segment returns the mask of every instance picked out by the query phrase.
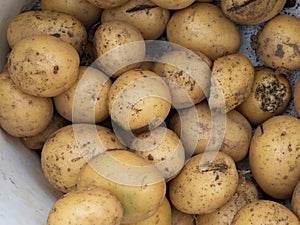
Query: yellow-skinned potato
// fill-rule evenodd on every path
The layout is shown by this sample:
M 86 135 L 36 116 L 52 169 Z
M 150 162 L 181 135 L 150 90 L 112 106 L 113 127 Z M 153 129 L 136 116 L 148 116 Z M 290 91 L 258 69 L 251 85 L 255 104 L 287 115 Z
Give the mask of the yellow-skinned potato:
M 238 106 L 237 110 L 241 113 L 250 121 L 252 125 L 256 126 L 267 120 L 269 118 L 273 116 L 282 114 L 287 107 L 290 101 L 292 95 L 292 91 L 291 86 L 288 80 L 285 75 L 278 74 L 273 70 L 269 68 L 263 67 L 255 67 L 254 81 L 250 93 L 248 97 L 242 104 Z
M 137 223 L 150 217 L 156 212 L 163 202 L 166 194 L 166 183 L 163 177 L 156 167 L 136 154 L 125 150 L 116 150 L 114 151 L 108 151 L 93 158 L 86 163 L 81 170 L 78 181 L 78 187 L 79 189 L 92 186 L 97 186 L 105 188 L 112 192 L 120 201 L 124 209 L 124 215 L 122 221 L 123 224 Z
M 99 8 L 104 9 L 108 9 L 120 6 L 124 4 L 130 0 L 87 0 L 87 1 L 96 6 Z
M 59 0 L 42 0 L 41 2 L 41 6 L 42 10 L 54 11 L 59 12 L 65 13 L 71 15 L 75 17 L 80 21 L 87 27 L 85 28 L 89 28 L 93 25 L 99 20 L 100 20 L 101 11 L 102 10 L 85 0 L 67 0 L 63 1 Z
M 87 40 L 87 32 L 83 24 L 79 20 L 72 16 L 64 13 L 59 12 L 55 12 L 43 10 L 44 11 L 28 11 L 20 14 L 15 17 L 10 22 L 7 31 L 7 38 L 9 46 L 12 48 L 16 45 L 16 43 L 25 38 L 40 35 L 46 35 L 53 36 L 71 45 L 80 53 L 82 53 L 83 48 Z
M 171 206 L 172 220 L 172 225 L 195 225 L 195 220 L 194 215 L 184 213 L 178 210 L 173 206 Z
M 116 20 L 124 21 L 136 27 L 143 35 L 144 39 L 149 40 L 154 40 L 160 37 L 163 33 L 165 29 L 170 16 L 169 10 L 159 7 L 152 2 L 154 1 L 146 0 L 132 0 L 121 6 L 116 8 L 103 10 L 101 17 L 101 21 L 104 22 Z
M 293 192 L 292 198 L 291 200 L 291 204 L 293 212 L 295 213 L 299 220 L 300 218 L 300 180 L 299 180 Z
M 179 210 L 188 214 L 199 214 L 210 213 L 218 209 L 231 199 L 235 192 L 238 185 L 239 176 L 234 162 L 232 158 L 226 154 L 221 152 L 206 152 L 194 156 L 186 163 L 184 168 L 181 171 L 174 179 L 170 181 L 169 190 L 169 195 L 171 203 Z
M 8 59 L 8 71 L 11 78 L 20 90 L 31 95 L 43 97 L 52 97 L 60 94 L 72 86 L 78 77 L 78 73 L 80 60 L 77 51 L 69 44 L 54 37 L 44 35 L 42 36 L 37 36 L 25 38 L 18 42 L 11 52 Z
M 53 98 L 56 109 L 64 118 L 75 123 L 97 123 L 102 121 L 108 117 L 108 108 L 107 103 L 108 97 L 108 93 L 112 84 L 111 80 L 102 72 L 92 67 L 81 66 L 79 69 L 79 75 L 78 79 L 73 86 L 61 94 Z
M 81 169 L 87 161 L 99 153 L 108 150 L 106 149 L 125 148 L 119 141 L 113 132 L 109 129 L 98 125 L 90 124 L 73 124 L 61 128 L 51 135 L 46 141 L 43 147 L 41 157 L 42 170 L 46 178 L 54 188 L 62 192 L 66 193 L 76 188 L 78 177 Z
M 79 225 L 77 224 L 84 225 L 100 224 L 103 225 L 120 225 L 123 214 L 123 208 L 121 204 L 118 199 L 107 190 L 102 188 L 88 188 L 80 190 L 75 190 L 68 193 L 64 195 L 59 199 L 55 203 L 52 207 L 49 213 L 47 220 L 47 225 Z
M 238 52 L 240 45 L 240 35 L 238 30 L 234 23 L 225 17 L 221 9 L 215 5 L 207 3 L 197 3 L 185 8 L 177 11 L 171 16 L 166 29 L 167 37 L 168 41 L 175 43 L 195 51 L 199 51 L 208 56 L 211 60 L 215 60 L 217 58 L 228 54 L 232 54 Z
M 295 87 L 293 95 L 294 99 L 293 99 L 295 107 L 295 110 L 298 116 L 300 117 L 300 78 L 299 78 L 300 76 L 298 76 Z
M 286 199 L 292 196 L 293 191 L 300 177 L 300 167 L 299 152 L 300 138 L 299 134 L 300 126 L 300 120 L 292 116 L 284 115 L 278 115 L 280 116 L 275 116 L 269 119 L 257 127 L 251 141 L 249 153 L 249 162 L 253 177 L 264 192 L 276 199 Z
M 299 225 L 299 221 L 295 215 L 287 208 L 281 204 L 277 202 L 268 200 L 259 200 L 248 204 L 241 208 L 232 221 L 231 225 L 242 225 L 265 224 L 288 225 L 286 224 L 293 225 Z
M 191 5 L 195 0 L 184 0 L 180 1 L 172 0 L 150 0 L 153 2 L 157 5 L 163 8 L 173 10 L 177 10 L 185 8 Z
M 51 98 L 43 98 L 29 95 L 19 90 L 19 89 L 12 80 L 7 72 L 3 72 L 5 73 L 0 74 L 0 95 L 1 99 L 0 104 L 0 122 L 1 128 L 11 135 L 17 137 L 22 137 L 36 135 L 46 129 L 51 122 L 52 118 L 54 112 L 53 105 Z

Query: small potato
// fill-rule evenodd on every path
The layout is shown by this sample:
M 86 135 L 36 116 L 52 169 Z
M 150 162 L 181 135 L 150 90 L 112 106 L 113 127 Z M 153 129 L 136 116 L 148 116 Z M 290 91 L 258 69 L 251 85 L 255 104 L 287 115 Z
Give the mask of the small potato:
M 51 122 L 54 111 L 53 104 L 51 98 L 43 98 L 29 95 L 19 90 L 19 89 L 12 80 L 7 72 L 0 74 L 0 122 L 1 128 L 11 135 L 17 137 L 22 137 L 36 135 L 41 132 L 44 131 Z
M 75 123 L 97 123 L 102 121 L 108 117 L 108 108 L 107 103 L 108 97 L 108 93 L 112 84 L 110 78 L 100 71 L 92 67 L 81 66 L 79 69 L 79 75 L 78 79 L 73 86 L 61 94 L 53 98 L 56 109 L 64 118 Z
M 96 6 L 99 8 L 104 9 L 108 9 L 120 6 L 124 4 L 130 0 L 87 0 L 87 1 Z
M 221 152 L 205 152 L 192 157 L 185 165 L 185 166 L 181 171 L 174 179 L 170 181 L 169 190 L 170 202 L 179 210 L 188 214 L 199 214 L 210 213 L 221 207 L 232 198 L 238 185 L 239 176 L 234 162 L 232 158 L 226 154 Z
M 150 0 L 153 2 L 157 5 L 163 8 L 173 10 L 177 10 L 185 8 L 191 5 L 195 0 L 184 0 L 180 1 L 172 0 Z
M 292 95 L 292 91 L 291 86 L 288 79 L 284 75 L 280 74 L 276 74 L 277 72 L 271 69 L 264 67 L 256 67 L 255 70 L 254 81 L 252 86 L 251 91 L 247 99 L 242 103 L 238 106 L 237 110 L 241 113 L 250 121 L 252 125 L 256 126 L 260 124 L 268 119 L 273 116 L 282 114 L 287 107 L 290 101 Z
M 21 40 L 25 38 L 34 36 L 43 35 L 47 35 L 55 37 L 71 45 L 80 53 L 82 53 L 83 48 L 87 40 L 87 32 L 83 24 L 73 16 L 58 12 L 46 11 L 28 11 L 20 14 L 15 17 L 9 24 L 7 31 L 7 39 L 10 47 L 12 48 Z
M 8 71 L 11 78 L 19 89 L 24 92 L 31 95 L 43 97 L 53 97 L 58 95 L 70 88 L 78 78 L 78 74 L 80 59 L 76 50 L 70 45 L 54 37 L 43 35 L 45 36 L 38 36 L 25 38 L 18 42 L 11 52 L 8 59 Z
M 152 2 L 154 1 L 146 0 L 132 0 L 121 6 L 110 9 L 103 10 L 101 17 L 101 22 L 106 22 L 115 20 L 119 20 L 124 21 L 136 27 L 143 35 L 144 39 L 149 40 L 154 40 L 158 38 L 162 35 L 165 30 L 168 21 L 170 16 L 169 10 L 159 7 Z
M 300 177 L 300 161 L 299 154 L 300 138 L 299 134 L 300 126 L 300 119 L 286 115 L 281 115 L 279 116 L 275 116 L 269 119 L 257 127 L 251 141 L 249 153 L 249 161 L 252 174 L 254 178 L 263 191 L 272 197 L 278 199 L 286 199 L 291 197 L 294 189 Z
M 101 24 L 96 31 L 94 37 L 94 46 L 97 58 L 96 63 L 107 75 L 117 77 L 127 70 L 138 68 L 141 64 L 142 61 L 144 61 L 146 50 L 144 39 L 141 33 L 137 28 L 130 24 L 126 22 L 122 21 L 109 21 Z
M 274 201 L 266 200 L 259 200 L 248 204 L 241 208 L 241 210 L 237 213 L 232 222 L 231 225 L 249 225 L 258 224 L 256 225 L 262 224 L 291 225 L 299 225 L 299 221 L 295 215 L 287 208 L 281 204 Z
M 299 78 L 300 76 L 298 76 L 295 87 L 293 95 L 294 99 L 293 100 L 295 106 L 295 110 L 298 116 L 300 117 L 300 78 Z
M 66 193 L 76 188 L 79 173 L 83 165 L 94 156 L 109 149 L 123 149 L 125 148 L 110 129 L 98 125 L 88 124 L 72 124 L 64 127 L 58 130 L 48 138 L 43 147 L 41 157 L 42 170 L 46 178 L 54 188 L 62 192 Z
M 59 0 L 41 0 L 41 9 L 44 10 L 60 12 L 65 13 L 71 15 L 75 17 L 85 25 L 87 29 L 91 27 L 99 20 L 100 20 L 101 11 L 102 10 L 85 0 L 67 0 L 63 1 Z
M 240 46 L 240 34 L 237 28 L 233 22 L 225 17 L 221 9 L 215 5 L 207 3 L 196 3 L 186 8 L 176 11 L 171 17 L 166 28 L 166 32 L 168 41 L 178 44 L 194 51 L 200 51 L 214 61 L 217 58 L 229 54 L 237 53 Z
M 295 213 L 299 220 L 300 220 L 300 180 L 299 180 L 293 192 L 292 198 L 291 201 L 292 209 L 294 213 Z
M 209 100 L 210 107 L 214 110 L 219 110 L 223 112 L 228 112 L 238 106 L 247 99 L 250 94 L 251 90 L 254 80 L 254 67 L 251 62 L 248 58 L 241 54 L 232 54 L 225 56 L 221 57 L 215 60 L 213 65 L 212 72 L 211 86 Z
M 90 225 L 94 224 L 109 225 L 120 225 L 123 214 L 123 209 L 121 204 L 119 201 L 112 193 L 105 189 L 97 187 L 99 188 L 90 188 L 79 190 L 75 190 L 68 193 L 64 195 L 54 204 L 49 213 L 47 220 L 47 225 Z
M 172 220 L 172 225 L 195 225 L 195 220 L 194 215 L 184 213 L 178 210 L 173 206 L 171 206 Z

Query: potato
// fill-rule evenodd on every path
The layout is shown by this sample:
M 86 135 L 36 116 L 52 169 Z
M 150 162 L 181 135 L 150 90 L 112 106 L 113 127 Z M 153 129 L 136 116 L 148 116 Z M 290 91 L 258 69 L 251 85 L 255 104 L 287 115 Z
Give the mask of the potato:
M 242 225 L 265 224 L 288 225 L 286 224 L 293 225 L 299 225 L 299 221 L 295 215 L 287 208 L 281 204 L 274 201 L 266 200 L 258 200 L 260 201 L 255 201 L 244 206 L 236 215 L 233 220 L 232 225 Z
M 113 195 L 107 189 L 99 188 L 92 188 L 72 191 L 64 195 L 54 204 L 49 213 L 47 221 L 47 225 L 67 225 L 65 224 L 74 225 L 90 225 L 94 224 L 109 225 L 120 225 L 123 214 L 123 210 L 122 206 L 117 198 Z
M 12 80 L 21 91 L 31 95 L 43 97 L 53 97 L 62 93 L 72 86 L 78 77 L 78 73 L 80 60 L 77 51 L 70 45 L 54 37 L 43 35 L 45 36 L 38 36 L 25 38 L 18 42 L 11 52 L 8 59 L 8 71 Z
M 100 21 L 101 9 L 99 9 L 99 8 L 85 0 L 67 0 L 63 1 L 59 0 L 41 0 L 41 9 L 45 11 L 53 11 L 65 13 L 71 15 L 75 17 L 84 24 L 87 29 L 92 27 L 99 19 Z
M 255 67 L 254 81 L 248 98 L 237 107 L 237 110 L 241 113 L 250 121 L 252 125 L 256 126 L 260 124 L 268 119 L 273 116 L 282 114 L 287 107 L 290 101 L 292 93 L 291 86 L 288 80 L 285 75 L 279 74 L 275 71 L 269 68 L 263 67 Z
M 176 134 L 176 133 L 171 130 L 164 127 L 159 127 L 150 131 L 139 134 L 132 142 L 129 148 L 135 151 L 134 152 L 146 160 L 156 165 L 163 175 L 166 180 L 170 180 L 176 176 L 180 171 L 184 165 L 185 161 L 185 151 L 180 140 Z
M 86 124 L 73 124 L 61 128 L 51 135 L 46 141 L 43 147 L 41 157 L 42 170 L 46 178 L 54 188 L 62 192 L 67 193 L 76 188 L 78 178 L 80 170 L 85 163 L 94 156 L 109 149 L 114 149 L 127 148 L 122 145 L 114 134 L 110 129 L 98 125 Z
M 185 165 L 185 166 L 181 171 L 174 179 L 170 181 L 169 188 L 169 195 L 171 203 L 179 210 L 188 214 L 199 214 L 210 213 L 216 210 L 222 206 L 232 198 L 238 185 L 238 173 L 234 162 L 232 158 L 226 154 L 221 152 L 205 152 L 192 157 Z
M 121 6 L 111 9 L 107 9 L 103 10 L 101 17 L 101 22 L 106 22 L 115 20 L 119 20 L 124 21 L 136 27 L 143 35 L 144 39 L 149 40 L 154 40 L 160 37 L 164 32 L 168 21 L 170 16 L 169 10 L 159 7 L 152 2 L 154 1 L 146 0 L 131 0 Z
M 284 7 L 287 0 L 263 0 L 253 1 L 239 0 L 234 2 L 231 0 L 221 0 L 221 6 L 222 10 L 226 16 L 236 23 L 240 24 L 251 25 L 259 24 L 267 21 L 279 14 Z
M 251 90 L 254 80 L 254 67 L 251 62 L 248 58 L 241 54 L 233 54 L 221 57 L 215 60 L 213 65 L 212 72 L 211 86 L 209 100 L 210 107 L 214 110 L 219 110 L 224 112 L 228 112 L 233 109 L 234 109 L 247 99 L 250 94 Z
M 0 76 L 0 123 L 1 128 L 11 135 L 17 137 L 22 137 L 36 135 L 46 129 L 50 123 L 54 112 L 53 104 L 51 98 L 43 98 L 29 95 L 19 90 L 14 83 L 7 72 L 3 72 Z
M 171 93 L 172 103 L 173 107 L 177 109 L 182 108 L 186 108 L 194 105 L 200 102 L 205 99 L 208 94 L 209 90 L 211 76 L 210 75 L 211 71 L 207 64 L 200 57 L 193 53 L 193 52 L 181 49 L 182 50 L 172 51 L 167 53 L 158 59 L 154 66 L 153 71 L 163 77 L 168 85 Z
M 184 213 L 178 210 L 173 206 L 171 206 L 172 220 L 172 225 L 195 225 L 195 220 L 194 215 Z
M 137 28 L 130 24 L 126 22 L 122 21 L 109 21 L 111 22 L 102 23 L 98 28 L 95 33 L 94 38 L 94 46 L 97 58 L 96 63 L 104 72 L 110 76 L 118 77 L 124 72 L 128 70 L 138 68 L 145 57 L 146 49 L 144 39 L 141 33 Z
M 108 97 L 108 93 L 112 84 L 112 81 L 105 74 L 98 70 L 92 67 L 81 66 L 79 69 L 79 76 L 77 81 L 67 90 L 61 94 L 53 98 L 56 109 L 63 117 L 70 121 L 74 123 L 97 123 L 102 121 L 108 117 L 108 108 L 107 103 Z
M 195 51 L 200 51 L 212 60 L 214 60 L 219 57 L 229 54 L 237 53 L 240 46 L 240 35 L 238 30 L 234 23 L 225 17 L 221 9 L 215 5 L 207 3 L 196 3 L 184 9 L 176 11 L 171 17 L 166 28 L 166 32 L 168 41 L 175 43 Z
M 68 122 L 61 116 L 56 112 L 55 112 L 50 123 L 45 130 L 44 130 L 36 135 L 32 136 L 30 136 L 22 137 L 21 140 L 25 146 L 26 146 L 31 149 L 36 150 L 40 150 L 42 149 L 45 142 L 52 133 L 63 127 L 68 125 Z
M 258 200 L 259 198 L 259 193 L 254 183 L 249 180 L 246 179 L 241 175 L 240 174 L 238 186 L 236 192 L 230 200 L 224 205 L 212 213 L 206 214 L 197 215 L 197 224 L 214 225 L 231 225 L 231 223 L 234 217 L 239 210 L 245 205 Z
M 226 153 L 231 156 L 234 161 L 237 162 L 245 158 L 248 152 L 252 135 L 252 127 L 245 117 L 236 110 L 232 110 L 225 115 L 221 114 L 219 115 L 212 113 L 207 102 L 203 102 L 196 105 L 195 108 L 190 108 L 184 109 L 175 114 L 170 117 L 169 127 L 174 130 L 182 142 L 187 152 L 193 155 L 205 152 L 205 151 L 214 150 L 215 145 L 219 145 L 219 150 Z
M 108 9 L 120 6 L 124 4 L 130 0 L 87 0 L 87 1 L 96 6 L 99 8 L 104 9 Z
M 123 224 L 137 223 L 150 217 L 156 212 L 163 202 L 166 194 L 166 183 L 163 177 L 156 167 L 136 154 L 125 150 L 117 150 L 113 151 L 108 151 L 98 155 L 86 163 L 81 170 L 78 182 L 78 189 L 94 186 L 99 186 L 107 189 L 113 193 L 120 201 L 124 209 L 124 215 L 122 221 Z
M 150 0 L 153 2 L 157 5 L 161 7 L 166 9 L 177 10 L 185 8 L 191 5 L 195 0 L 185 0 L 181 1 L 171 0 Z
M 256 38 L 253 42 L 253 47 L 258 55 L 268 67 L 275 69 L 282 68 L 289 70 L 296 70 L 300 68 L 300 53 L 299 55 L 300 37 L 296 31 L 300 29 L 300 20 L 294 16 L 288 15 L 279 15 L 267 22 L 267 23 L 258 33 Z
M 87 32 L 83 24 L 73 16 L 64 13 L 48 11 L 28 11 L 20 14 L 15 17 L 11 20 L 7 29 L 7 38 L 9 46 L 12 48 L 21 40 L 25 38 L 40 35 L 49 35 L 57 38 L 71 45 L 80 53 L 82 53 L 83 48 L 87 40 Z
M 249 153 L 249 161 L 252 174 L 254 178 L 263 191 L 272 197 L 278 199 L 286 199 L 292 196 L 293 191 L 300 177 L 300 163 L 299 154 L 300 138 L 299 134 L 300 126 L 300 119 L 287 115 L 278 115 L 280 116 L 275 116 L 269 119 L 257 127 L 251 141 Z
M 300 80 L 299 76 L 298 76 L 294 90 L 293 97 L 294 97 L 293 100 L 296 114 L 300 117 Z
M 299 180 L 293 192 L 292 198 L 291 200 L 291 204 L 293 212 L 295 213 L 299 220 L 300 218 L 300 180 Z
M 159 126 L 164 121 L 168 115 L 171 107 L 170 98 L 170 92 L 168 87 L 160 76 L 153 72 L 145 70 L 131 70 L 124 73 L 115 80 L 110 89 L 108 103 L 110 117 L 125 130 L 134 130 L 146 127 L 154 128 Z

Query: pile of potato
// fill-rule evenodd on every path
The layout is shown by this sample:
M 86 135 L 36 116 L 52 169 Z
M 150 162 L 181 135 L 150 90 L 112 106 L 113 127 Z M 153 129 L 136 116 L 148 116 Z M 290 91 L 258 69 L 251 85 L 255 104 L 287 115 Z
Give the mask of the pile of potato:
M 7 31 L 7 41 L 11 48 L 6 65 L 0 76 L 0 124 L 2 129 L 10 135 L 17 137 L 30 149 L 41 150 L 41 166 L 45 177 L 54 188 L 62 193 L 62 197 L 54 204 L 47 217 L 47 225 L 121 225 L 215 225 L 280 224 L 299 225 L 300 209 L 300 78 L 296 85 L 292 84 L 289 76 L 300 71 L 300 21 L 296 16 L 284 14 L 283 9 L 287 4 L 286 0 L 229 1 L 191 0 L 178 1 L 168 0 L 41 0 L 40 10 L 22 12 L 10 21 Z M 240 26 L 260 26 L 259 32 L 249 41 L 262 64 L 258 66 L 239 50 L 245 40 L 241 38 Z M 291 104 L 296 115 L 288 115 L 284 112 Z M 250 171 L 241 170 L 238 165 L 246 161 Z

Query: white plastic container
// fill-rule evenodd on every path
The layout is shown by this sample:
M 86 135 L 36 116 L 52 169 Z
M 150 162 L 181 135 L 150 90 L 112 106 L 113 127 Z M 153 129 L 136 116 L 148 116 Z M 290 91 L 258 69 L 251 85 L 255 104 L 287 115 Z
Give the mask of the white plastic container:
M 0 128 L 0 225 L 39 225 L 46 224 L 47 215 L 50 209 L 60 194 L 51 187 L 43 176 L 39 159 L 38 154 L 24 147 L 18 138 L 13 138 L 5 133 Z M 2 70 L 6 60 L 6 56 L 9 49 L 6 40 L 6 30 L 8 22 L 25 7 L 30 7 L 30 0 L 0 0 L 0 72 Z

